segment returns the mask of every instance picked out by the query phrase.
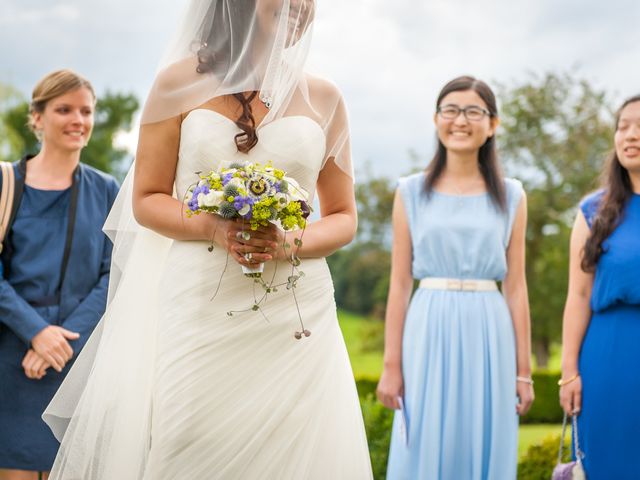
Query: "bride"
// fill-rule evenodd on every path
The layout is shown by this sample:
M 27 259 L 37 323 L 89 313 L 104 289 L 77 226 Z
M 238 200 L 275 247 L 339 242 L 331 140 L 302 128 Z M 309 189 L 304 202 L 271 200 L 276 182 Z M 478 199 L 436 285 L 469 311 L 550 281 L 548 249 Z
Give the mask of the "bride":
M 324 257 L 351 241 L 357 227 L 346 111 L 341 96 L 333 84 L 303 72 L 310 40 L 315 7 L 313 0 L 192 0 L 156 79 L 144 109 L 135 168 L 129 173 L 104 229 L 115 240 L 109 302 L 102 321 L 43 417 L 62 442 L 51 479 L 371 479 L 371 468 L 355 384 L 337 319 L 331 278 Z M 240 269 L 265 263 L 264 277 L 285 284 L 291 271 L 283 233 L 276 225 L 242 235 L 242 224 L 213 215 L 186 216 L 183 198 L 198 176 L 224 162 L 269 162 L 283 170 L 313 196 L 317 190 L 321 218 L 307 226 L 299 253 L 305 274 L 294 291 L 284 289 L 270 293 L 262 311 L 227 315 L 253 305 L 254 283 Z M 299 314 L 311 336 L 299 335 Z M 294 244 L 301 232 L 288 233 L 286 242 Z

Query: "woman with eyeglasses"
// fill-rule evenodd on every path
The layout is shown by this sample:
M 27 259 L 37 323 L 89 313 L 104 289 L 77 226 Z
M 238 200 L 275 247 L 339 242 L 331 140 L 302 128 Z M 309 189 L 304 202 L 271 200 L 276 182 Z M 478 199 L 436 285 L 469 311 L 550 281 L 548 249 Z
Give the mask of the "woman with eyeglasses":
M 438 139 L 437 153 L 425 171 L 400 180 L 393 211 L 393 243 L 391 277 L 386 316 L 384 370 L 377 389 L 378 398 L 388 408 L 396 409 L 387 475 L 389 479 L 512 479 L 516 477 L 518 416 L 527 412 L 533 400 L 530 359 L 530 324 L 525 269 L 526 200 L 521 184 L 516 180 L 503 178 L 496 154 L 495 132 L 499 122 L 494 94 L 484 82 L 467 76 L 451 80 L 439 93 L 434 118 Z M 410 302 L 414 279 L 420 280 L 419 286 Z M 502 294 L 497 287 L 497 281 L 502 282 Z

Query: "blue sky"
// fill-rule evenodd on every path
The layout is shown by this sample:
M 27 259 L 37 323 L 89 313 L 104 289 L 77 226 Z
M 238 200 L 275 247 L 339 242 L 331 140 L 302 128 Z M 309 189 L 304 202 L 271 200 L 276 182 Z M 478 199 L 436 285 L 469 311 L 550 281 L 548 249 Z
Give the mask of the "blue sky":
M 350 112 L 355 166 L 360 169 L 369 160 L 375 172 L 396 177 L 409 167 L 407 150 L 413 149 L 425 159 L 432 154 L 434 133 L 432 125 L 433 103 L 440 87 L 453 76 L 470 73 L 491 82 L 507 84 L 525 79 L 531 74 L 577 69 L 579 74 L 607 92 L 617 101 L 640 91 L 640 3 L 636 0 L 611 0 L 607 2 L 585 0 L 318 0 L 318 13 L 309 69 L 333 79 L 344 93 Z M 91 79 L 98 91 L 131 91 L 143 99 L 152 81 L 155 70 L 186 0 L 0 0 L 0 82 L 10 82 L 26 95 L 41 75 L 59 67 L 72 67 Z M 135 132 L 125 141 L 135 143 Z

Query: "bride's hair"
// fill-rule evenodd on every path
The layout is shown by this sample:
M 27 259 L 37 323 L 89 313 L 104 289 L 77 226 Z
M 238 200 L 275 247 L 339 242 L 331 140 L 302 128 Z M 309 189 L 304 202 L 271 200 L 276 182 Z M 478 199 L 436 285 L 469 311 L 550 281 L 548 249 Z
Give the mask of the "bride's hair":
M 633 190 L 628 170 L 621 164 L 615 148 L 609 156 L 602 174 L 602 183 L 604 194 L 592 223 L 590 234 L 585 244 L 581 264 L 582 271 L 593 272 L 599 259 L 604 252 L 603 243 L 611 234 L 618 224 L 622 216 L 624 207 L 632 196 Z M 621 114 L 624 108 L 633 103 L 640 102 L 640 94 L 626 100 L 617 112 L 615 119 L 615 130 L 617 130 Z
M 489 137 L 480 148 L 478 156 L 480 170 L 486 185 L 489 194 L 494 204 L 504 211 L 506 210 L 506 196 L 502 172 L 497 157 L 495 134 Z M 494 118 L 498 116 L 496 99 L 494 93 L 486 83 L 471 76 L 460 76 L 447 83 L 440 92 L 436 102 L 436 109 L 440 104 L 443 98 L 452 92 L 472 90 L 478 94 L 485 103 L 490 113 L 490 117 Z M 447 159 L 447 150 L 443 143 L 437 138 L 437 150 L 427 169 L 425 188 L 427 195 L 431 193 L 435 184 L 445 168 Z
M 225 78 L 233 67 L 234 60 L 233 56 L 239 52 L 251 36 L 251 31 L 255 26 L 255 0 L 236 0 L 232 3 L 233 7 L 226 11 L 229 3 L 213 0 L 208 10 L 212 13 L 205 18 L 211 18 L 211 24 L 207 25 L 197 54 L 198 64 L 196 71 L 202 74 L 213 74 L 221 78 Z M 232 96 L 237 99 L 242 108 L 241 116 L 234 121 L 242 131 L 235 136 L 235 142 L 239 152 L 248 153 L 258 142 L 255 119 L 252 112 L 251 102 L 258 93 L 254 91 L 246 95 L 242 93 L 236 93 Z M 249 72 L 240 71 L 235 74 L 248 74 Z M 222 8 L 223 12 L 215 12 L 216 8 Z M 231 16 L 234 20 L 233 25 L 228 21 Z

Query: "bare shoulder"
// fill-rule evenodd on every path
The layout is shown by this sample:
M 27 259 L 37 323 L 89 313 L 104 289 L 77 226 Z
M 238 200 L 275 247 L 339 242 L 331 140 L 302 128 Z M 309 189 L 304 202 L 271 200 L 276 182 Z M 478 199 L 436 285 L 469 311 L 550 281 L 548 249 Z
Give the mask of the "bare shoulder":
M 305 77 L 308 87 L 309 93 L 312 98 L 316 98 L 333 99 L 336 103 L 342 99 L 342 95 L 339 89 L 335 83 L 328 79 L 310 74 L 306 74 Z
M 158 72 L 154 83 L 154 87 L 160 90 L 173 90 L 182 87 L 186 84 L 194 81 L 203 74 L 197 73 L 198 60 L 195 55 L 178 61 L 167 66 Z

